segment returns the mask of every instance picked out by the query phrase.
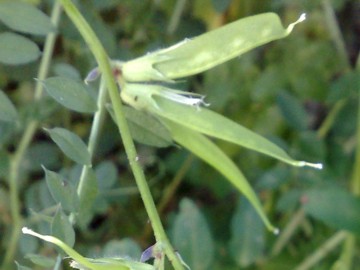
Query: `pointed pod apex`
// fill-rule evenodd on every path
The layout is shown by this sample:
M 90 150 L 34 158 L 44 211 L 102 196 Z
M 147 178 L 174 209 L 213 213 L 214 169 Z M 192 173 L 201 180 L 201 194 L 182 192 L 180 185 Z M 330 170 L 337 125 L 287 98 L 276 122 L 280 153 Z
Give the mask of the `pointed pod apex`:
M 315 163 L 317 164 L 312 164 L 313 167 L 317 169 L 322 170 L 323 168 L 323 164 L 321 163 Z
M 302 13 L 299 18 L 298 21 L 298 22 L 302 22 L 302 21 L 306 20 L 306 13 Z
M 298 164 L 298 166 L 303 167 L 305 166 L 310 167 L 321 170 L 322 168 L 323 170 L 323 164 L 321 163 L 309 163 L 304 161 L 300 161 Z
M 30 228 L 24 227 L 22 229 L 22 233 L 25 234 L 31 234 L 32 230 L 28 229 Z
M 22 229 L 22 233 L 25 234 L 34 236 L 44 240 L 47 241 L 52 242 L 50 241 L 47 239 L 45 239 L 49 237 L 47 236 L 45 236 L 38 233 L 26 227 L 23 227 Z
M 26 227 L 23 227 L 22 229 L 22 233 L 25 234 L 31 235 L 39 238 L 43 239 L 43 236 L 30 229 Z
M 299 20 L 297 20 L 293 23 L 292 23 L 288 26 L 286 30 L 287 34 L 290 34 L 295 26 L 297 24 L 305 20 L 306 18 L 306 13 L 302 13 L 298 19 Z

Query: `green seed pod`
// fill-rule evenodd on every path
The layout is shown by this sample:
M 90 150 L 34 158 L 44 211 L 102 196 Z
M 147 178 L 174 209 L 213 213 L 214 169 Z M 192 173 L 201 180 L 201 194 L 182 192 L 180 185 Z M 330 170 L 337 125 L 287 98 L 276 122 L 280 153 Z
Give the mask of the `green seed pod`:
M 146 110 L 149 106 L 154 105 L 154 101 L 152 99 L 152 95 L 157 93 L 158 91 L 157 86 L 153 85 L 144 84 L 126 83 L 121 86 L 121 90 L 120 95 L 122 100 L 129 105 L 138 110 Z
M 265 13 L 238 20 L 234 22 L 199 36 L 192 39 L 187 39 L 166 49 L 159 50 L 136 59 L 126 62 L 114 62 L 121 68 L 123 77 L 127 82 L 163 81 L 170 82 L 176 79 L 197 74 L 223 63 L 244 53 L 256 47 L 277 39 L 287 36 L 292 30 L 295 25 L 305 19 L 305 13 L 295 22 L 291 24 L 285 29 L 282 25 L 278 16 L 273 13 Z

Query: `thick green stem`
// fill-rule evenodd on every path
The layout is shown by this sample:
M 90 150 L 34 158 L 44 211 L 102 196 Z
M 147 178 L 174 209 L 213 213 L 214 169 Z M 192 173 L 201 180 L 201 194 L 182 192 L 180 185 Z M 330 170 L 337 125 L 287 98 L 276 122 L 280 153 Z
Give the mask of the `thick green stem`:
M 12 226 L 12 231 L 9 242 L 1 269 L 9 269 L 13 262 L 17 247 L 17 244 L 21 233 L 22 221 L 19 197 L 18 178 L 21 164 L 25 153 L 38 127 L 39 122 L 33 120 L 27 126 L 11 161 L 9 176 L 9 185 L 11 206 Z M 49 33 L 46 38 L 43 56 L 39 68 L 35 90 L 34 99 L 38 101 L 41 97 L 43 91 L 43 87 L 41 81 L 45 79 L 47 75 L 53 51 L 56 35 L 56 33 Z M 61 7 L 60 3 L 56 2 L 53 8 L 51 18 L 52 23 L 57 27 L 61 14 Z
M 114 111 L 116 120 L 128 159 L 138 187 L 147 212 L 155 233 L 156 241 L 163 244 L 165 253 L 173 265 L 175 269 L 185 269 L 182 265 L 170 244 L 162 225 L 143 172 L 138 162 L 135 146 L 129 131 L 128 125 L 125 118 L 120 98 L 109 61 L 108 57 L 103 47 L 93 31 L 82 16 L 73 3 L 69 0 L 61 0 L 64 8 L 67 14 L 76 26 L 91 50 L 98 63 L 99 67 L 107 86 Z

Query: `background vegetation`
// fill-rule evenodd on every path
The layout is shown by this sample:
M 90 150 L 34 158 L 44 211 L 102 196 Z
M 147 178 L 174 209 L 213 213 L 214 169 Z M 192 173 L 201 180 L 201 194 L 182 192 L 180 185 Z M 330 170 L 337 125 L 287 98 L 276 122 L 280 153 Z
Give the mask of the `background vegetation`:
M 156 203 L 172 243 L 192 269 L 357 269 L 360 259 L 356 238 L 360 231 L 360 171 L 359 94 L 360 3 L 354 0 L 291 1 L 281 0 L 142 0 L 89 0 L 76 2 L 102 42 L 111 58 L 128 60 L 215 28 L 242 17 L 270 11 L 279 14 L 285 26 L 297 19 L 302 12 L 307 12 L 307 20 L 298 26 L 289 37 L 261 47 L 238 58 L 183 82 L 182 88 L 206 95 L 206 101 L 211 103 L 211 108 L 274 141 L 297 159 L 324 163 L 323 171 L 292 167 L 256 153 L 219 141 L 219 145 L 239 166 L 257 191 L 271 221 L 282 231 L 278 237 L 268 232 L 248 202 L 214 170 L 179 147 L 158 148 L 137 144 L 139 160 L 144 169 Z M 66 185 L 76 186 L 82 168 L 63 155 L 44 128 L 64 127 L 77 134 L 86 142 L 92 125 L 92 114 L 69 111 L 40 90 L 42 84 L 35 80 L 46 74 L 40 68 L 46 56 L 50 61 L 48 76 L 60 75 L 82 80 L 96 65 L 93 57 L 77 31 L 64 13 L 60 19 L 53 54 L 46 54 L 44 33 L 20 33 L 36 43 L 41 52 L 24 64 L 0 52 L 0 87 L 17 109 L 0 110 L 0 256 L 4 269 L 12 269 L 14 260 L 33 269 L 67 269 L 67 263 L 56 263 L 57 250 L 33 238 L 15 233 L 24 225 L 42 233 L 50 233 L 51 224 L 62 222 L 63 217 L 49 191 L 42 166 L 48 170 L 60 172 L 66 180 Z M 75 227 L 76 237 L 75 249 L 89 257 L 125 255 L 139 259 L 142 251 L 154 243 L 151 227 L 133 179 L 119 135 L 110 116 L 104 120 L 94 159 L 94 179 L 99 183 L 95 205 L 81 223 Z M 50 15 L 53 9 L 54 1 L 28 1 Z M 2 18 L 0 8 L 0 35 L 12 31 Z M 28 256 L 35 264 L 23 256 L 30 254 L 40 254 L 49 258 Z M 94 83 L 88 88 L 95 93 L 98 86 Z M 1 108 L 11 105 L 2 103 Z

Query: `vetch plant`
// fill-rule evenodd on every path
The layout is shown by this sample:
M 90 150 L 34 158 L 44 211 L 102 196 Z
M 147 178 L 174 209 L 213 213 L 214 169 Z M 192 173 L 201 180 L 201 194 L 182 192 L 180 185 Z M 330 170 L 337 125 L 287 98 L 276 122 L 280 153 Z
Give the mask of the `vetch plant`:
M 206 135 L 228 141 L 273 157 L 294 166 L 308 166 L 321 169 L 323 165 L 294 160 L 279 147 L 257 134 L 226 118 L 201 106 L 210 104 L 205 103 L 203 96 L 188 92 L 176 90 L 167 86 L 176 82 L 174 80 L 193 75 L 204 71 L 240 55 L 258 46 L 276 39 L 282 38 L 290 34 L 296 24 L 305 20 L 305 14 L 301 15 L 299 19 L 284 29 L 281 24 L 278 15 L 271 13 L 266 13 L 242 19 L 192 39 L 187 39 L 168 48 L 157 51 L 127 62 L 112 61 L 113 70 L 120 88 L 120 95 L 123 101 L 134 108 L 156 116 L 167 128 L 175 142 L 183 146 L 208 163 L 220 172 L 249 199 L 268 228 L 273 231 L 278 232 L 270 223 L 261 209 L 261 205 L 254 192 L 241 172 L 229 158 L 213 143 L 202 135 Z M 88 82 L 97 77 L 99 70 L 92 70 L 84 81 Z
M 48 235 L 42 235 L 25 227 L 21 229 L 23 233 L 34 236 L 48 242 L 52 243 L 62 249 L 66 254 L 72 258 L 70 265 L 73 269 L 86 270 L 88 269 L 93 270 L 155 270 L 160 268 L 155 268 L 151 265 L 139 262 L 133 261 L 128 260 L 120 258 L 106 258 L 92 259 L 86 258 L 80 255 L 80 254 L 58 238 Z
M 123 1 L 45 1 L 16 0 L 0 2 L 0 185 L 1 269 L 13 270 L 78 268 L 153 269 L 168 268 L 206 270 L 217 269 L 272 268 L 281 263 L 290 269 L 334 268 L 351 269 L 357 265 L 360 200 L 359 77 L 360 59 L 358 53 L 359 36 L 356 32 L 357 7 L 354 1 L 321 1 L 300 7 L 291 1 L 205 1 L 201 0 Z M 277 15 L 269 13 L 236 20 L 265 10 L 278 12 L 291 23 L 301 12 L 305 7 L 309 20 L 294 27 L 282 27 Z M 324 162 L 326 168 L 322 171 L 290 166 L 312 165 L 289 158 Z M 293 29 L 292 36 L 242 55 L 247 50 L 288 34 Z M 270 235 L 263 217 L 281 230 L 280 236 Z M 282 148 L 270 143 L 258 134 L 265 136 Z M 89 83 L 100 75 L 101 81 Z M 123 141 L 119 140 L 117 124 Z M 138 143 L 136 151 L 132 140 Z M 166 223 L 166 233 L 161 222 Z
M 43 235 L 35 232 L 28 228 L 24 227 L 23 226 L 22 231 L 23 234 L 31 235 L 50 243 L 54 244 L 63 250 L 72 260 L 69 265 L 74 269 L 85 270 L 89 269 L 94 270 L 139 270 L 164 270 L 164 256 L 161 244 L 156 244 L 150 247 L 144 251 L 139 261 L 131 260 L 124 258 L 102 258 L 94 259 L 86 258 L 81 255 L 80 254 L 58 238 L 48 235 Z M 154 257 L 154 265 L 144 263 L 144 262 Z M 179 259 L 186 268 L 190 269 L 182 259 L 180 255 L 178 254 Z
M 101 119 L 105 111 L 106 95 L 109 90 L 111 102 L 111 110 L 122 137 L 125 149 L 156 238 L 156 247 L 161 247 L 159 260 L 155 259 L 154 266 L 125 259 L 85 259 L 70 248 L 74 243 L 74 237 L 63 241 L 51 236 L 42 235 L 23 228 L 23 233 L 29 234 L 59 246 L 76 261 L 70 266 L 81 269 L 163 269 L 164 253 L 176 269 L 184 269 L 186 265 L 172 247 L 163 228 L 142 170 L 138 162 L 138 158 L 125 116 L 131 121 L 135 122 L 140 118 L 148 118 L 158 124 L 147 128 L 151 134 L 164 134 L 155 144 L 167 145 L 173 141 L 192 152 L 224 175 L 251 203 L 269 230 L 277 234 L 278 230 L 268 220 L 254 191 L 241 171 L 229 157 L 216 145 L 207 136 L 230 142 L 267 155 L 294 166 L 308 166 L 321 169 L 322 165 L 292 159 L 286 152 L 270 141 L 229 119 L 206 108 L 208 105 L 203 96 L 197 94 L 174 89 L 176 80 L 202 72 L 227 61 L 265 43 L 285 37 L 290 34 L 296 24 L 304 20 L 306 15 L 301 15 L 299 19 L 285 28 L 281 25 L 279 17 L 271 12 L 242 19 L 194 38 L 188 39 L 168 48 L 159 50 L 127 62 L 117 61 L 110 61 L 102 46 L 90 27 L 70 0 L 61 0 L 65 11 L 88 44 L 97 61 L 99 67 L 90 72 L 85 81 L 89 82 L 102 75 L 99 92 L 96 103 L 84 84 L 63 77 L 39 78 L 38 83 L 44 86 L 51 97 L 67 108 L 80 112 L 95 114 L 88 146 L 75 134 L 64 129 L 57 128 L 45 130 L 65 154 L 75 162 L 83 166 L 78 186 L 65 185 L 62 176 L 43 167 L 46 175 L 47 184 L 55 201 L 61 205 L 61 211 L 57 213 L 53 231 L 59 231 L 59 224 L 63 225 L 61 233 L 64 238 L 68 235 L 73 235 L 73 223 L 83 227 L 89 219 L 89 212 L 97 193 L 95 174 L 92 167 L 92 160 Z M 122 101 L 133 108 L 123 107 Z

